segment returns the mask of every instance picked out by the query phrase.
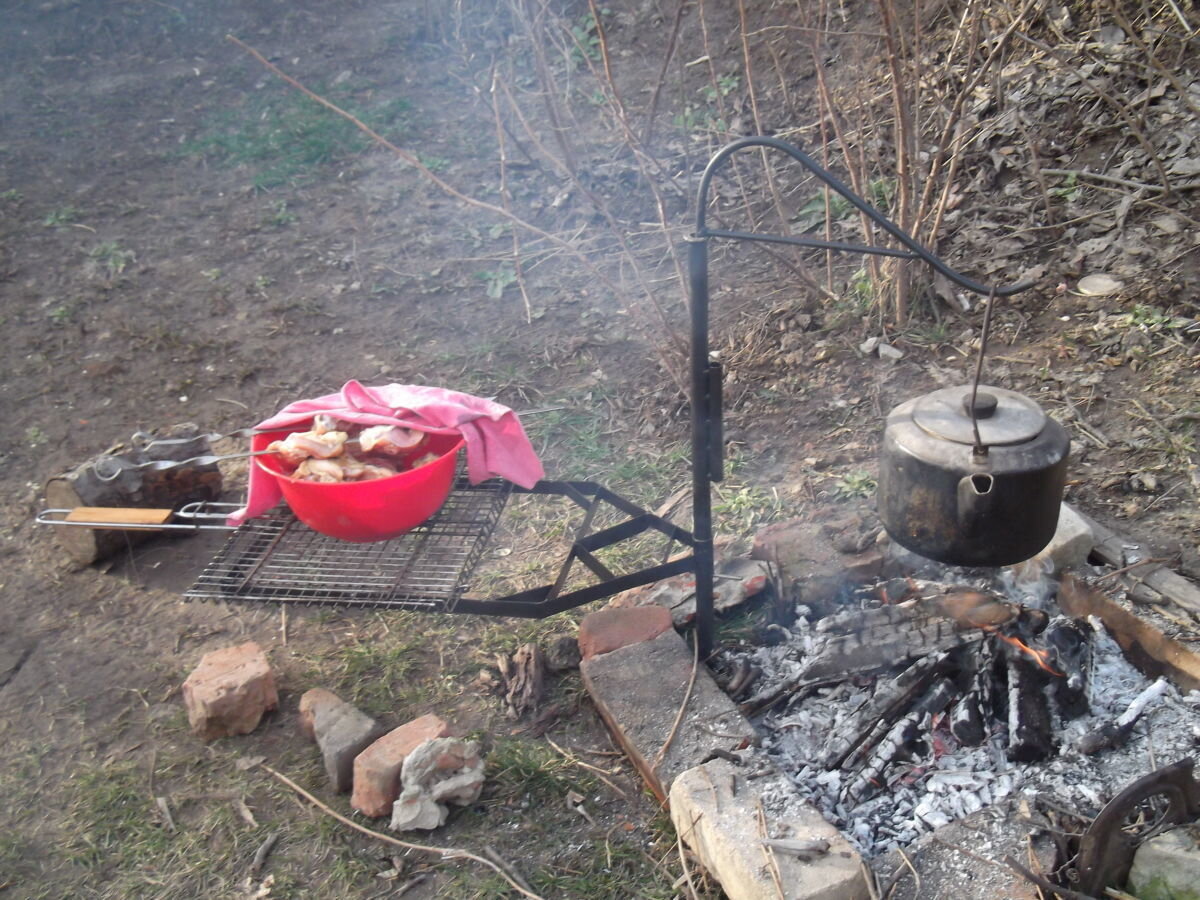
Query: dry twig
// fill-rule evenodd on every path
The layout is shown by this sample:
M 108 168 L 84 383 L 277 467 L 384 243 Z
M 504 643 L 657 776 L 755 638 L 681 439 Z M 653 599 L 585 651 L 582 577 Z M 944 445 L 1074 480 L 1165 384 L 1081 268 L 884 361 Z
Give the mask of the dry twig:
M 602 769 L 583 761 L 558 745 L 551 738 L 545 738 L 551 747 L 571 763 L 595 774 L 597 778 L 608 786 L 624 799 L 628 799 L 628 794 L 605 776 L 608 774 Z
M 283 774 L 264 764 L 260 763 L 261 768 L 323 812 L 348 827 L 369 837 L 402 849 L 439 855 L 443 860 L 466 859 L 479 863 L 493 870 L 522 895 L 533 900 L 545 900 L 538 895 L 522 887 L 503 869 L 491 860 L 464 850 L 453 848 L 445 848 L 408 842 L 383 834 L 362 826 L 337 812 Z
M 699 643 L 696 639 L 693 644 L 693 662 L 689 681 L 682 701 L 667 739 L 658 753 L 651 767 L 651 771 L 655 772 L 665 757 L 676 735 L 689 703 L 698 672 L 699 650 Z
M 249 871 L 249 876 L 254 877 L 258 875 L 265 863 L 267 857 L 273 849 L 277 842 L 280 836 L 280 832 L 273 832 L 258 848 L 253 858 Z

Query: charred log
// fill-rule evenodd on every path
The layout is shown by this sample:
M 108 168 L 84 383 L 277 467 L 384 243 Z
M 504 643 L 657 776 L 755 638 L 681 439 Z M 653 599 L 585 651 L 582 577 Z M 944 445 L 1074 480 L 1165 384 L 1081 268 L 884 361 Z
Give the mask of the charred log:
M 919 738 L 934 715 L 944 711 L 957 694 L 953 681 L 942 677 L 934 683 L 909 712 L 894 724 L 866 759 L 860 770 L 844 791 L 843 799 L 853 805 L 867 797 L 872 790 L 883 786 L 885 769 Z
M 993 680 L 994 657 L 990 643 L 984 642 L 979 645 L 972 659 L 973 667 L 968 688 L 951 713 L 950 731 L 960 743 L 967 746 L 977 746 L 983 743 L 989 731 L 989 723 L 994 713 L 992 684 Z
M 1007 665 L 1008 683 L 1008 707 L 1009 739 L 1006 753 L 1009 760 L 1016 762 L 1030 762 L 1046 759 L 1056 752 L 1046 688 L 1047 678 L 1045 673 L 1035 665 L 1023 658 L 1010 658 Z
M 840 635 L 830 639 L 821 650 L 805 667 L 804 676 L 807 681 L 836 677 L 840 680 L 855 676 L 878 672 L 904 662 L 948 650 L 961 645 L 978 641 L 983 637 L 983 631 L 961 631 L 952 620 L 942 618 L 926 618 L 918 620 L 892 624 L 883 629 L 869 629 L 864 632 Z
M 868 751 L 874 745 L 868 741 L 876 733 L 876 743 L 884 733 L 907 708 L 917 701 L 936 676 L 947 674 L 950 660 L 949 652 L 922 657 L 894 678 L 877 688 L 872 699 L 862 707 L 842 736 L 835 736 L 825 759 L 825 768 L 830 769 L 840 767 L 857 748 L 865 744 Z
M 1054 700 L 1058 710 L 1064 719 L 1076 719 L 1089 711 L 1088 694 L 1090 643 L 1088 632 L 1076 621 L 1060 616 L 1052 621 L 1043 636 L 1043 643 L 1047 648 L 1050 655 L 1050 664 L 1063 675 L 1053 681 Z

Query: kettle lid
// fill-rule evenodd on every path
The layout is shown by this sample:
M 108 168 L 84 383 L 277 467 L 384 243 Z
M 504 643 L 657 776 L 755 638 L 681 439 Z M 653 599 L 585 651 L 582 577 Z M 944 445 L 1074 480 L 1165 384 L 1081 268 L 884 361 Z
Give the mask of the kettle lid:
M 1047 417 L 1037 403 L 1025 396 L 1002 388 L 980 385 L 977 393 L 975 407 L 980 439 L 984 445 L 997 446 L 1020 444 L 1034 439 L 1042 432 Z M 914 402 L 912 417 L 915 424 L 934 437 L 973 446 L 975 439 L 970 410 L 972 386 L 964 385 L 938 390 L 919 398 Z

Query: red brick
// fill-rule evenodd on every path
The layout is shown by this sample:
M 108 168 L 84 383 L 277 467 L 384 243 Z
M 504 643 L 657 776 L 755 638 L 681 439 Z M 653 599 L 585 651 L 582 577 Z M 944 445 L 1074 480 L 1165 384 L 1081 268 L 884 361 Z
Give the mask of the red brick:
M 400 771 L 405 759 L 418 745 L 429 739 L 454 736 L 451 726 L 436 715 L 427 714 L 402 725 L 375 741 L 357 756 L 354 762 L 351 803 L 354 808 L 371 818 L 389 815 L 400 791 Z
M 583 660 L 633 644 L 651 640 L 671 629 L 673 625 L 671 611 L 659 606 L 642 606 L 642 607 L 602 609 L 588 614 L 581 622 L 578 640 Z
M 182 691 L 192 731 L 205 740 L 252 732 L 264 714 L 278 706 L 278 697 L 273 673 L 261 648 L 254 641 L 242 645 L 213 651 L 205 655 L 184 683 Z

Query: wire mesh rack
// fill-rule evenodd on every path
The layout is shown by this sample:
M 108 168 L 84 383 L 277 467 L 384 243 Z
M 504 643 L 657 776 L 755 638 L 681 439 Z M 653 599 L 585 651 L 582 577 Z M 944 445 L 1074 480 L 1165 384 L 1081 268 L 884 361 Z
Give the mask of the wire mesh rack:
M 184 595 L 185 599 L 306 605 L 333 605 L 351 608 L 383 608 L 451 612 L 468 586 L 469 578 L 494 532 L 513 485 L 498 479 L 471 486 L 461 474 L 445 504 L 434 516 L 416 529 L 392 540 L 364 544 L 344 542 L 318 533 L 299 522 L 284 505 L 240 526 Z

